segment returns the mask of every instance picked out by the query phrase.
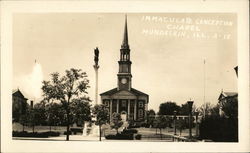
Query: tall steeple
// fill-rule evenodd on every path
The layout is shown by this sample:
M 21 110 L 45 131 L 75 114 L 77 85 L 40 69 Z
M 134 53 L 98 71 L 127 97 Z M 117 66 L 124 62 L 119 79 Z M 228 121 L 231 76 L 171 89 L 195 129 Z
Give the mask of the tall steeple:
M 125 21 L 124 34 L 122 43 L 120 51 L 120 60 L 118 61 L 119 65 L 119 70 L 117 75 L 118 77 L 118 90 L 130 90 L 131 88 L 132 77 L 131 70 L 131 66 L 132 62 L 130 60 L 130 51 L 128 43 L 128 38 L 127 21 L 127 16 L 125 16 Z
M 127 23 L 127 14 L 125 17 L 125 21 L 124 32 L 123 41 L 121 47 L 121 48 L 125 49 L 129 49 L 128 40 L 128 36 Z

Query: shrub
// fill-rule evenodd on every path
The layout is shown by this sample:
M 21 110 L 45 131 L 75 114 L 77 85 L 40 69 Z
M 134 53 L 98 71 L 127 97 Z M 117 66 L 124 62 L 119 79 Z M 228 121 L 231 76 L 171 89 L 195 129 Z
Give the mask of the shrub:
M 56 132 L 50 131 L 48 132 L 44 132 L 49 136 L 59 136 L 60 134 L 60 132 Z
M 72 135 L 72 131 L 69 131 L 69 135 Z M 66 132 L 65 130 L 64 135 L 67 135 L 67 131 Z
M 144 123 L 141 124 L 141 127 L 149 128 L 150 126 L 150 124 L 144 122 Z
M 108 135 L 104 137 L 107 139 L 116 139 L 116 135 Z
M 131 123 L 128 127 L 128 129 L 135 128 L 140 128 L 141 126 L 135 123 L 132 125 Z
M 82 133 L 83 129 L 81 128 L 70 128 L 70 131 L 75 132 L 77 132 Z
M 200 130 L 200 139 L 210 139 L 217 142 L 238 142 L 238 119 L 236 118 L 223 118 L 218 116 L 214 116 L 212 117 L 208 117 L 202 120 L 202 121 L 199 128 Z
M 83 129 L 81 128 L 70 128 L 70 131 L 74 133 L 75 134 L 84 132 L 83 131 Z
M 138 130 L 134 129 L 125 129 L 121 132 L 124 134 L 133 134 L 138 133 Z
M 135 137 L 136 140 L 141 140 L 141 134 L 137 134 Z
M 116 135 L 117 139 L 124 140 L 133 140 L 133 134 L 132 133 L 124 134 L 119 134 L 119 133 Z
M 50 136 L 58 136 L 61 134 L 58 132 L 39 132 L 41 133 L 36 132 L 32 133 L 34 132 L 30 132 L 30 133 L 26 131 L 23 132 L 13 131 L 12 134 L 13 137 L 35 137 L 42 138 L 46 138 Z
M 113 140 L 111 139 L 116 140 L 133 140 L 133 134 L 119 134 L 119 133 L 115 135 L 109 135 L 105 136 L 106 139 L 110 139 Z

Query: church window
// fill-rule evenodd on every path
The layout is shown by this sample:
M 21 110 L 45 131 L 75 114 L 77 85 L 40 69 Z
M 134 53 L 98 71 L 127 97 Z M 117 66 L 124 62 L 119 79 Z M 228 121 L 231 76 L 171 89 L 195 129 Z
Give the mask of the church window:
M 108 101 L 104 101 L 104 105 L 108 107 L 109 107 L 109 101 L 107 100 Z
M 139 103 L 139 107 L 143 108 L 141 107 L 143 107 L 143 102 L 141 100 Z
M 143 117 L 143 110 L 141 109 L 139 109 L 139 117 Z
M 126 107 L 126 101 L 124 101 L 126 100 L 122 101 L 122 107 Z

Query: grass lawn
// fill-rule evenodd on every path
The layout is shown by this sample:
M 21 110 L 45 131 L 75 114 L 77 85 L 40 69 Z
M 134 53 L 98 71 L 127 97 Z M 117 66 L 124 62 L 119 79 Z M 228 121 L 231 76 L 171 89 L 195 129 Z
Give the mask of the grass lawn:
M 157 140 L 172 141 L 171 136 L 172 135 L 174 135 L 174 128 L 166 128 L 161 130 L 162 136 L 161 134 L 160 136 L 160 130 L 158 129 L 157 128 L 157 133 L 155 128 L 146 128 L 140 127 L 142 128 L 136 128 L 138 131 L 138 133 L 134 135 L 141 134 L 141 140 L 145 140 L 150 141 L 150 140 L 154 141 Z M 111 134 L 114 135 L 116 134 L 116 130 L 115 129 L 111 129 L 109 125 L 103 125 L 103 136 Z M 66 130 L 66 126 L 52 126 L 51 129 L 51 131 L 60 132 L 62 136 L 63 134 Z M 35 126 L 35 132 L 43 132 L 50 131 L 50 127 L 48 126 Z M 23 130 L 23 126 L 21 124 L 17 123 L 13 123 L 13 131 L 21 131 Z M 181 136 L 187 137 L 189 134 L 189 129 L 183 129 L 182 132 Z M 26 126 L 25 125 L 24 130 L 28 132 L 32 132 L 34 128 Z M 195 128 L 193 128 L 192 131 L 192 135 L 195 136 Z M 180 134 L 178 128 L 176 132 L 178 136 Z M 122 128 L 121 127 L 118 131 L 119 133 L 122 132 Z M 79 133 L 76 135 L 81 135 L 81 133 Z
M 51 126 L 51 131 L 61 132 L 59 133 L 63 134 L 67 129 L 66 126 Z M 34 131 L 37 132 L 43 132 L 50 131 L 50 126 L 35 126 Z M 23 131 L 23 126 L 21 124 L 17 123 L 13 123 L 12 126 L 12 130 L 15 131 Z M 31 132 L 33 131 L 33 127 L 31 126 L 24 126 L 24 131 Z

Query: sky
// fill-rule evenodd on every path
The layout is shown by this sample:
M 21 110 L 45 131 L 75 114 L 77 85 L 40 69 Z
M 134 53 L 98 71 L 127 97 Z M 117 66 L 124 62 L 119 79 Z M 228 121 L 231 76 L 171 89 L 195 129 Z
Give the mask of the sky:
M 194 105 L 199 106 L 204 103 L 204 88 L 205 90 L 205 101 L 214 104 L 218 103 L 218 98 L 221 91 L 233 91 L 237 92 L 237 78 L 234 69 L 237 64 L 237 16 L 234 14 L 216 14 L 208 13 L 204 14 L 170 13 L 127 13 L 128 27 L 128 39 L 131 51 L 130 56 L 132 63 L 132 87 L 149 95 L 149 109 L 158 110 L 160 104 L 167 101 L 173 101 L 180 105 L 185 103 L 190 99 L 194 101 Z M 41 80 L 50 80 L 50 74 L 54 72 L 58 72 L 63 75 L 66 69 L 75 68 L 79 68 L 86 72 L 90 81 L 90 87 L 87 91 L 90 98 L 94 100 L 95 85 L 94 60 L 94 48 L 98 47 L 100 52 L 99 63 L 99 93 L 115 88 L 117 84 L 118 63 L 124 28 L 125 14 L 119 13 L 19 13 L 14 15 L 13 20 L 13 89 L 19 88 L 28 99 L 38 101 L 41 99 Z

